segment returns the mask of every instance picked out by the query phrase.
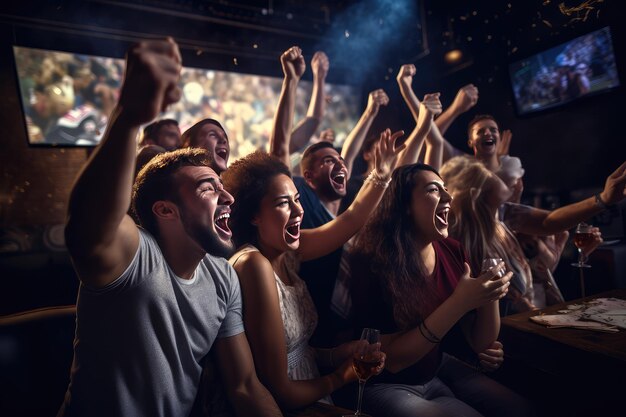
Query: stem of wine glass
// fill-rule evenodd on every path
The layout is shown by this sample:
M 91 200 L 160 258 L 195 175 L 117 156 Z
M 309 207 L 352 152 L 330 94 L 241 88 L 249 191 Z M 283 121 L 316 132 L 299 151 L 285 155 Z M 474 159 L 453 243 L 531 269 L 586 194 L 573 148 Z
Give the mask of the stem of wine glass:
M 359 385 L 358 396 L 357 409 L 355 413 L 355 416 L 361 416 L 361 409 L 362 399 L 364 388 L 366 381 L 367 380 L 359 379 Z
M 583 265 L 584 263 L 584 256 L 583 252 L 581 248 L 577 248 L 578 250 L 578 261 L 579 265 Z

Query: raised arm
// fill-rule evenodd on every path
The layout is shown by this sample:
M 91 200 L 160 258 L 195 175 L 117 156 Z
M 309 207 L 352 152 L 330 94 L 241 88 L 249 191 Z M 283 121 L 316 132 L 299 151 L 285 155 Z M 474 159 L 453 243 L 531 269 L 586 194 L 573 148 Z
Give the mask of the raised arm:
M 514 216 L 511 226 L 514 230 L 529 234 L 540 235 L 549 235 L 573 228 L 578 223 L 586 220 L 604 210 L 605 206 L 619 203 L 625 197 L 626 177 L 626 162 L 619 166 L 606 180 L 604 189 L 601 193 L 578 202 L 550 211 L 531 208 Z
M 416 73 L 416 67 L 412 64 L 406 64 L 401 66 L 400 70 L 396 78 L 402 97 L 412 113 L 415 122 L 419 124 L 419 109 L 420 103 L 412 88 L 412 81 L 413 77 Z
M 382 134 L 374 149 L 375 169 L 366 180 L 352 204 L 340 215 L 331 221 L 317 228 L 301 230 L 301 237 L 298 252 L 301 259 L 306 260 L 315 259 L 334 251 L 348 241 L 365 223 L 380 201 L 387 187 L 399 153 L 404 149 L 405 145 L 395 146 L 396 140 L 405 133 L 401 131 L 392 134 L 388 128 Z
M 280 58 L 284 76 L 282 87 L 274 119 L 274 124 L 272 132 L 270 136 L 270 153 L 283 161 L 286 166 L 290 167 L 290 142 L 292 126 L 294 115 L 297 86 L 299 81 L 305 70 L 306 65 L 300 48 L 295 45 L 283 53 Z
M 439 93 L 426 94 L 423 100 L 419 105 L 420 109 L 416 126 L 405 142 L 406 147 L 401 153 L 399 157 L 397 166 L 401 166 L 416 163 L 420 154 L 424 140 L 429 133 L 433 124 L 433 118 L 441 112 L 442 108 L 439 99 Z
M 389 99 L 384 90 L 378 89 L 369 93 L 367 106 L 361 117 L 354 128 L 347 137 L 343 145 L 341 155 L 348 171 L 348 180 L 351 175 L 354 160 L 360 151 L 366 135 L 370 128 L 373 121 L 377 115 L 381 105 L 387 106 Z
M 424 163 L 429 165 L 438 170 L 440 170 L 443 163 L 444 150 L 446 141 L 437 127 L 436 123 L 431 123 L 431 129 L 426 138 L 426 147 L 424 159 Z
M 459 89 L 453 102 L 439 117 L 436 121 L 436 123 L 442 135 L 444 135 L 456 118 L 470 109 L 477 103 L 479 95 L 477 87 L 472 84 L 469 84 Z
M 293 381 L 288 378 L 288 361 L 284 330 L 273 266 L 260 252 L 251 252 L 241 256 L 234 265 L 240 280 L 244 305 L 244 323 L 250 344 L 259 378 L 272 394 L 280 406 L 285 409 L 293 409 L 302 407 L 317 401 L 347 383 L 357 378 L 348 363 L 329 375 L 307 380 Z
M 494 273 L 488 272 L 476 278 L 470 277 L 469 265 L 453 294 L 431 313 L 418 327 L 405 332 L 382 336 L 382 349 L 387 354 L 386 361 L 386 369 L 392 372 L 398 372 L 417 362 L 432 349 L 465 314 L 474 309 L 485 307 L 487 313 L 497 309 L 498 300 L 506 295 L 512 273 L 510 272 L 500 279 L 494 279 Z M 499 319 L 490 313 L 474 321 L 475 325 L 483 326 L 482 330 L 476 328 L 469 341 L 473 349 L 478 353 L 486 349 L 496 340 L 499 329 Z
M 313 135 L 319 127 L 324 115 L 326 102 L 324 92 L 325 81 L 329 68 L 329 60 L 324 52 L 317 51 L 311 60 L 311 67 L 313 75 L 313 86 L 311 98 L 306 116 L 294 129 L 291 135 L 290 148 L 290 153 L 297 152 L 306 147 Z
M 178 100 L 181 93 L 177 86 L 181 65 L 181 58 L 176 43 L 170 38 L 165 41 L 146 41 L 138 44 L 128 51 L 125 77 L 119 100 L 110 117 L 108 126 L 101 143 L 80 174 L 71 193 L 68 209 L 67 225 L 65 231 L 67 246 L 81 282 L 97 286 L 104 286 L 120 276 L 129 264 L 138 247 L 139 237 L 137 228 L 127 213 L 130 203 L 136 156 L 136 135 L 141 124 L 151 121 L 170 104 Z

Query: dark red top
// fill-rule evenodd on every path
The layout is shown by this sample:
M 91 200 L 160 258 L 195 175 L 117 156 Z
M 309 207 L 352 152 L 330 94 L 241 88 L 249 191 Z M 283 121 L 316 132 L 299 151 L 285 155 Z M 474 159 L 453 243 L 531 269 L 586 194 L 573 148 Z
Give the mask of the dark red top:
M 393 315 L 392 303 L 384 282 L 372 273 L 370 265 L 367 259 L 360 259 L 356 254 L 351 261 L 353 316 L 356 330 L 359 334 L 363 327 L 378 328 L 382 334 L 396 333 L 400 330 L 396 324 Z M 429 315 L 451 295 L 464 271 L 464 262 L 468 262 L 465 252 L 461 244 L 455 240 L 450 238 L 433 242 L 436 255 L 436 262 L 432 277 L 432 296 L 428 297 L 429 305 L 424 307 L 424 318 Z M 430 381 L 435 375 L 441 359 L 441 344 L 436 344 L 434 348 L 415 364 L 395 374 L 385 371 L 380 375 L 371 379 L 377 383 L 396 383 L 416 385 Z

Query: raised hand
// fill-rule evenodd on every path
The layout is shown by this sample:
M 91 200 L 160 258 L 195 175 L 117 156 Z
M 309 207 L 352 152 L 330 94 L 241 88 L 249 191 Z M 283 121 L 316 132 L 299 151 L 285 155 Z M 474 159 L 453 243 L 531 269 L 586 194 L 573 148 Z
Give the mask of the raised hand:
M 411 86 L 413 77 L 416 73 L 416 67 L 412 64 L 405 64 L 401 66 L 401 67 L 396 78 L 398 83 L 404 86 L 409 87 Z
M 625 162 L 617 168 L 606 180 L 604 189 L 600 195 L 600 197 L 605 204 L 611 205 L 619 202 L 626 197 L 626 162 Z
M 486 371 L 495 371 L 501 366 L 504 361 L 504 354 L 503 347 L 502 343 L 496 340 L 486 349 L 482 352 L 478 354 L 479 364 L 481 368 Z
M 296 46 L 292 46 L 281 55 L 280 59 L 284 74 L 286 79 L 287 78 L 299 80 L 303 74 L 306 68 L 306 64 L 300 48 Z
M 153 40 L 140 42 L 130 49 L 127 54 L 127 63 L 124 81 L 120 94 L 118 105 L 124 111 L 125 119 L 137 125 L 149 122 L 153 119 L 169 105 L 178 101 L 181 96 L 181 89 L 177 86 L 182 66 L 182 61 L 178 47 L 171 37 L 166 40 Z
M 439 98 L 441 93 L 432 93 L 430 94 L 426 94 L 420 104 L 420 112 L 423 111 L 425 112 L 427 117 L 431 117 L 432 118 L 438 115 L 442 112 L 442 105 Z
M 316 51 L 311 60 L 311 68 L 313 73 L 313 77 L 317 79 L 324 80 L 328 74 L 329 66 L 329 60 L 326 54 L 321 51 Z
M 389 179 L 397 161 L 398 155 L 407 145 L 403 144 L 396 147 L 396 142 L 398 138 L 404 135 L 404 131 L 399 131 L 392 133 L 390 129 L 387 129 L 381 133 L 379 140 L 376 144 L 374 149 L 375 169 L 378 177 L 385 180 Z
M 369 93 L 367 107 L 366 111 L 370 112 L 370 114 L 374 116 L 378 113 L 380 106 L 386 106 L 390 100 L 384 90 L 378 89 Z
M 334 143 L 335 138 L 335 134 L 333 129 L 331 127 L 320 132 L 319 138 L 319 142 L 326 141 L 324 142 Z
M 489 302 L 496 301 L 506 296 L 513 273 L 510 271 L 501 278 L 497 277 L 497 272 L 506 266 L 502 261 L 499 265 L 475 278 L 470 276 L 470 267 L 466 262 L 465 267 L 465 271 L 458 283 L 453 295 L 457 297 L 459 303 L 462 303 L 468 312 Z
M 472 84 L 469 84 L 459 89 L 451 106 L 459 113 L 463 113 L 467 111 L 473 107 L 477 103 L 479 95 L 477 87 Z
M 509 151 L 512 137 L 512 131 L 507 129 L 501 132 L 500 140 L 496 144 L 496 151 L 498 156 L 509 155 Z

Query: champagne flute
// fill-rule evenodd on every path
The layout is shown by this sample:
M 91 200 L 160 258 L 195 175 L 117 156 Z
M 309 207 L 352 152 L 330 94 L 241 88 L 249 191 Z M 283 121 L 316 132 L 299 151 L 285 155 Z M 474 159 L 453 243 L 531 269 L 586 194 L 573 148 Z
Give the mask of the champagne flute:
M 359 385 L 357 409 L 355 414 L 345 415 L 341 417 L 366 416 L 361 413 L 361 408 L 363 392 L 366 381 L 374 374 L 376 368 L 381 365 L 380 350 L 380 333 L 378 329 L 364 328 L 362 332 L 360 340 L 361 342 L 353 357 L 353 368 L 359 380 Z
M 575 232 L 573 237 L 573 241 L 578 251 L 578 261 L 570 265 L 580 268 L 591 268 L 591 266 L 585 263 L 585 256 L 582 249 L 584 247 L 594 240 L 594 236 L 591 230 L 592 226 L 585 223 L 579 223 L 576 227 Z

